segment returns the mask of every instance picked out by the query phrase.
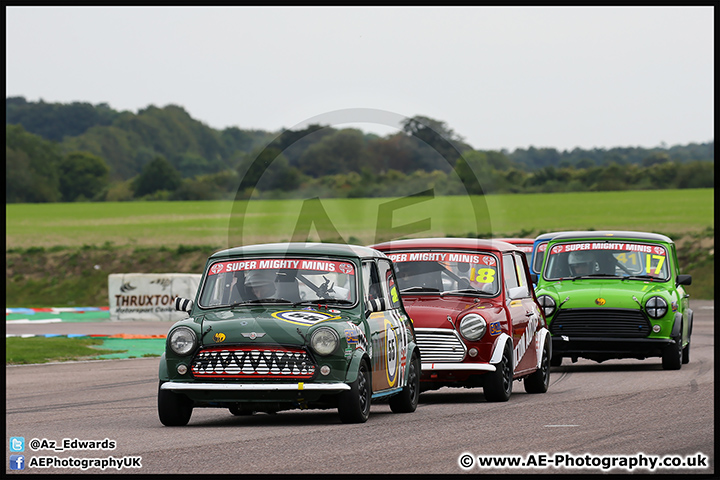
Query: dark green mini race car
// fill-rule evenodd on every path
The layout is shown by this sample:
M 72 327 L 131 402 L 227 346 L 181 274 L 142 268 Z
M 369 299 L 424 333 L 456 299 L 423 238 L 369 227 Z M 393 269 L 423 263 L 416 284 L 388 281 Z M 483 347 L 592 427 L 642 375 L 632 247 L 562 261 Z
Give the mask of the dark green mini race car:
M 600 362 L 610 359 L 661 357 L 663 369 L 674 370 L 689 362 L 693 314 L 689 304 L 689 296 L 682 286 L 691 284 L 691 275 L 680 275 L 675 245 L 667 236 L 651 233 L 620 231 L 590 231 L 559 234 L 548 243 L 543 262 L 542 273 L 535 291 L 543 310 L 552 336 L 552 366 L 560 365 L 564 356 L 576 361 L 580 357 Z
M 189 299 L 176 298 L 176 309 L 189 312 L 189 318 L 176 323 L 170 328 L 159 368 L 158 412 L 161 422 L 168 426 L 187 425 L 195 407 L 224 407 L 237 416 L 299 408 L 337 408 L 342 422 L 359 423 L 368 419 L 372 399 L 386 398 L 393 412 L 414 412 L 418 403 L 421 362 L 412 323 L 404 309 L 396 288 L 394 267 L 386 255 L 368 247 L 334 244 L 288 243 L 239 247 L 215 253 L 209 258 L 194 302 Z

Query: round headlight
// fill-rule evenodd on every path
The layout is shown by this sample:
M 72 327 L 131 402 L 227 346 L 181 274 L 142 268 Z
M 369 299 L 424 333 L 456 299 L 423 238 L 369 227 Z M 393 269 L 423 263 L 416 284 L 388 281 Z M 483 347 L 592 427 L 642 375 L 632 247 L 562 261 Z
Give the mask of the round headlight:
M 486 332 L 486 323 L 483 317 L 477 314 L 472 313 L 465 316 L 461 321 L 459 326 L 459 330 L 463 337 L 470 341 L 475 341 L 480 339 Z
M 326 356 L 332 354 L 337 348 L 339 344 L 339 337 L 336 331 L 327 327 L 321 327 L 314 331 L 311 336 L 310 343 L 311 348 L 318 354 L 322 356 Z
M 663 317 L 667 313 L 668 307 L 667 302 L 661 297 L 657 296 L 653 296 L 647 300 L 645 305 L 645 309 L 647 313 L 650 317 L 655 319 Z
M 556 302 L 551 296 L 547 295 L 540 295 L 537 299 L 539 304 L 543 309 L 546 318 L 551 316 L 554 312 L 556 308 Z
M 192 329 L 182 326 L 173 330 L 168 337 L 168 345 L 175 354 L 183 356 L 192 352 L 196 348 L 197 338 L 195 333 Z

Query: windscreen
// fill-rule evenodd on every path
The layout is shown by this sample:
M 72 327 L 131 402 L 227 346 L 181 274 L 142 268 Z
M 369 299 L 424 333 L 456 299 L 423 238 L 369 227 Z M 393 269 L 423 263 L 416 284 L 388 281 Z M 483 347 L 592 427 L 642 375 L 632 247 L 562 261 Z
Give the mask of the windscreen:
M 474 254 L 450 252 L 424 252 L 385 253 L 395 264 L 397 275 L 397 282 L 401 293 L 431 293 L 476 294 L 496 295 L 499 291 L 498 259 L 493 255 L 480 253 Z
M 357 288 L 355 278 L 356 269 L 353 263 L 340 260 L 289 258 L 251 258 L 219 261 L 208 266 L 199 301 L 199 306 L 207 308 L 235 305 L 273 303 L 299 304 L 304 303 L 318 303 L 349 307 L 355 305 Z
M 549 247 L 548 257 L 543 274 L 544 278 L 551 280 L 567 278 L 613 276 L 626 277 L 630 279 L 664 281 L 669 278 L 668 254 L 666 249 L 659 245 L 637 242 L 590 242 L 576 242 L 555 244 Z

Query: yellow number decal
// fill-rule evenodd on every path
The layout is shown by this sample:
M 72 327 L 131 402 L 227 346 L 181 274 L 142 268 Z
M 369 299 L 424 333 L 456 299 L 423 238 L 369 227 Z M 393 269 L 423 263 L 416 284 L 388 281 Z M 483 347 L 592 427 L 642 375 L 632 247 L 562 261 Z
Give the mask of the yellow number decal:
M 665 257 L 660 255 L 654 255 L 646 254 L 646 273 L 653 273 L 652 270 L 651 259 L 657 259 L 658 263 L 655 269 L 654 274 L 659 274 L 665 259 Z
M 478 270 L 478 274 L 474 281 L 481 283 L 492 283 L 494 280 L 495 273 L 494 269 L 487 268 L 483 268 Z

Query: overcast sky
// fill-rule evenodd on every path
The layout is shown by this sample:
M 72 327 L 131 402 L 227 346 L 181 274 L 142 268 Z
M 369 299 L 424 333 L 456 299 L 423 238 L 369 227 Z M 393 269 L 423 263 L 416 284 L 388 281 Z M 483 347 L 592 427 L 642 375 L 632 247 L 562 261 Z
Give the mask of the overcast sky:
M 325 7 L 6 7 L 6 96 L 24 96 L 28 101 L 108 103 L 113 109 L 135 111 L 149 106 L 180 105 L 194 118 L 217 130 L 229 127 L 275 131 L 318 123 L 343 128 L 350 126 L 382 135 L 396 132 L 399 120 L 419 114 L 442 122 L 477 150 L 553 147 L 559 150 L 682 145 L 714 141 L 714 7 Z

